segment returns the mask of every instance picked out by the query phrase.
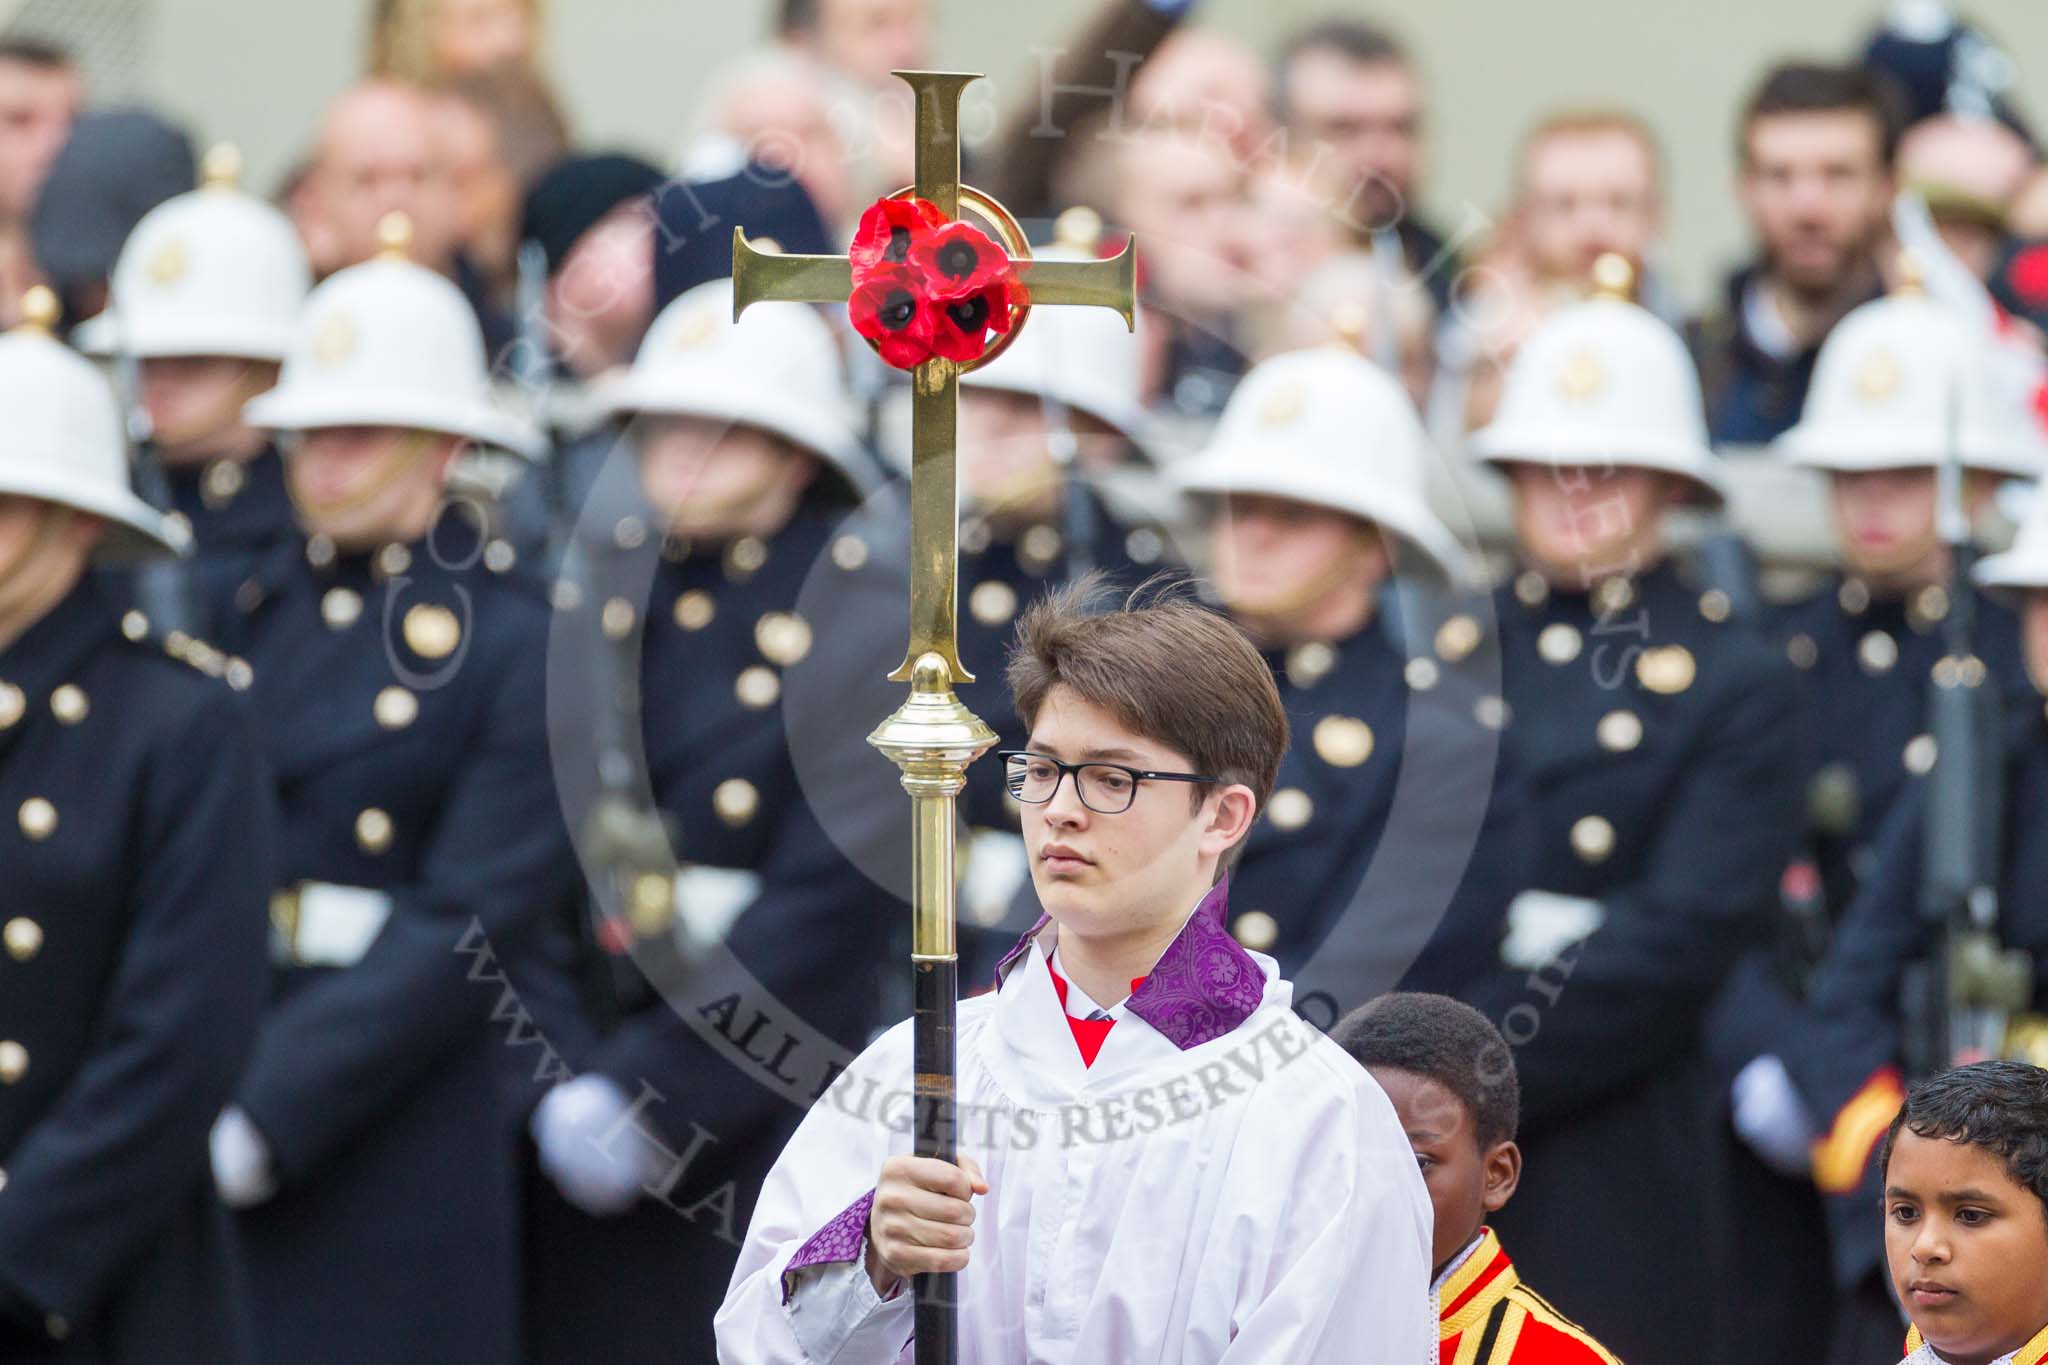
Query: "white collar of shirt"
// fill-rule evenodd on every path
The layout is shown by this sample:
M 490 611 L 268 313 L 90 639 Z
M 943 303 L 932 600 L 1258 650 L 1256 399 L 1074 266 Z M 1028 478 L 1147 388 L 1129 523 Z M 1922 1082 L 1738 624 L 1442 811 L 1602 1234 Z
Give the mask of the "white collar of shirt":
M 1745 325 L 1751 339 L 1762 351 L 1776 359 L 1784 359 L 1796 353 L 1799 345 L 1792 331 L 1785 321 L 1770 290 L 1765 285 L 1760 275 L 1751 281 L 1745 290 L 1742 305 Z
M 1484 1241 L 1486 1234 L 1483 1227 L 1458 1255 L 1432 1280 L 1431 1292 L 1434 1297 L 1449 1279 L 1457 1273 L 1476 1252 Z
M 1103 1007 L 1093 1000 L 1063 968 L 1056 938 L 1048 956 L 1051 970 L 1067 983 L 1065 1010 L 1069 1016 L 1086 1020 L 1102 1019 L 1119 1020 L 1123 1017 L 1129 998 L 1128 993 L 1114 1005 Z
M 1441 1325 L 1442 1317 L 1441 1291 L 1445 1284 L 1458 1273 L 1480 1248 L 1486 1239 L 1486 1230 L 1483 1226 L 1472 1240 L 1433 1280 L 1430 1287 L 1430 1312 L 1432 1321 Z M 1439 1351 L 1441 1340 L 1439 1327 L 1438 1339 L 1432 1343 L 1432 1365 L 1440 1365 Z

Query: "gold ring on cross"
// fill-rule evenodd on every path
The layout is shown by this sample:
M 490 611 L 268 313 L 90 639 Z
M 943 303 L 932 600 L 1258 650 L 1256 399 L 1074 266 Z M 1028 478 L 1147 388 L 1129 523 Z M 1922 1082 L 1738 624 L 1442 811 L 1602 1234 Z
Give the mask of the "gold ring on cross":
M 1011 212 L 988 194 L 963 183 L 958 186 L 959 207 L 964 212 L 970 209 L 993 229 L 1000 243 L 1013 262 L 1020 266 L 1031 260 L 1030 244 L 1020 224 Z M 981 356 L 970 362 L 960 363 L 956 366 L 960 373 L 970 372 L 991 363 L 1009 347 L 1023 327 L 1031 309 L 1027 293 L 1027 302 L 1012 309 L 1010 329 L 997 335 Z M 916 186 L 906 186 L 892 193 L 887 198 L 901 200 L 916 197 Z M 878 350 L 878 343 L 870 338 L 867 344 Z

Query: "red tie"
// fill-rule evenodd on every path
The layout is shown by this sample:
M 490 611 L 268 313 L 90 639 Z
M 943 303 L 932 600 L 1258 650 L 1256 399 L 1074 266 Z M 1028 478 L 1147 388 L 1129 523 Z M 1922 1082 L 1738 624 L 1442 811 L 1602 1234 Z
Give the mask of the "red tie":
M 1069 1013 L 1065 1017 L 1086 1068 L 1091 1067 L 1116 1020 L 1106 1015 L 1093 1019 L 1076 1017 Z M 1045 960 L 1064 1014 L 1068 993 L 1068 983 L 1051 966 L 1051 960 L 1049 956 Z M 1133 993 L 1141 986 L 1145 977 L 1131 979 L 1130 985 Z

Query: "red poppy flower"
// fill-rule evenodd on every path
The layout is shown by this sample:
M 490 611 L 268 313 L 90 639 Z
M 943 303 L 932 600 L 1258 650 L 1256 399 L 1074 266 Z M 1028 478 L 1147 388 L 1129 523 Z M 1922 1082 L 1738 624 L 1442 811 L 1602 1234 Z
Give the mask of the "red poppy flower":
M 1012 262 L 990 237 L 964 222 L 945 222 L 930 202 L 911 198 L 879 200 L 864 213 L 851 250 L 853 290 L 848 306 L 856 332 L 873 342 L 886 363 L 909 370 L 937 355 L 963 364 L 980 358 L 986 351 L 990 332 L 1006 333 L 1012 325 L 1012 313 L 1029 299 Z
M 1014 272 L 1006 271 L 975 291 L 953 298 L 934 299 L 930 307 L 931 350 L 938 355 L 963 364 L 980 358 L 987 349 L 989 333 L 1007 333 L 1012 323 L 1012 307 L 1022 305 L 1026 297 L 1023 286 L 1016 280 Z
M 910 261 L 923 275 L 934 298 L 949 300 L 979 293 L 1013 268 L 1003 250 L 985 234 L 966 222 L 953 221 L 911 240 Z
M 914 197 L 905 199 L 884 198 L 869 207 L 862 215 L 849 254 L 856 270 L 869 270 L 888 265 L 906 265 L 915 241 L 944 225 L 945 221 L 935 206 L 928 201 Z
M 849 299 L 849 316 L 857 333 L 875 343 L 884 362 L 907 370 L 933 357 L 933 310 L 923 294 L 920 281 L 906 266 L 886 265 L 856 273 L 856 283 Z

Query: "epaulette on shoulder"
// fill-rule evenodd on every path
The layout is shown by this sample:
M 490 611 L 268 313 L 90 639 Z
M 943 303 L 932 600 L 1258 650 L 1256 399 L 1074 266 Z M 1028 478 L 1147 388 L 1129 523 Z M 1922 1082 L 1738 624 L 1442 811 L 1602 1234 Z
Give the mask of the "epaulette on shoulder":
M 1587 1357 L 1607 1365 L 1620 1365 L 1619 1361 L 1583 1328 L 1563 1314 L 1525 1283 L 1517 1283 L 1509 1292 L 1510 1298 L 1526 1311 L 1530 1320 L 1537 1322 L 1584 1347 Z
M 138 610 L 130 610 L 121 619 L 121 632 L 130 642 L 146 651 L 159 652 L 212 679 L 223 681 L 236 691 L 245 691 L 253 682 L 253 670 L 246 660 L 226 653 L 208 642 L 180 630 L 157 633 L 145 614 Z

